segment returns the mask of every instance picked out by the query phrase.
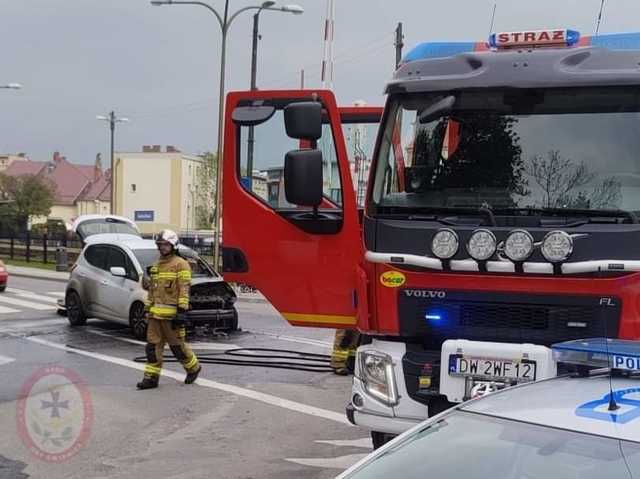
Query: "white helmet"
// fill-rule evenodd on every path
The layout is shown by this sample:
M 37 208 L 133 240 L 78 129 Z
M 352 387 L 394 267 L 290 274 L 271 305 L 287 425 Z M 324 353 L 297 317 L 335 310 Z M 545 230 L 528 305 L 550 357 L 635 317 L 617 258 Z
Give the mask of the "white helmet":
M 172 230 L 165 229 L 160 232 L 156 240 L 156 243 L 167 242 L 171 244 L 174 248 L 178 246 L 179 239 L 178 235 Z

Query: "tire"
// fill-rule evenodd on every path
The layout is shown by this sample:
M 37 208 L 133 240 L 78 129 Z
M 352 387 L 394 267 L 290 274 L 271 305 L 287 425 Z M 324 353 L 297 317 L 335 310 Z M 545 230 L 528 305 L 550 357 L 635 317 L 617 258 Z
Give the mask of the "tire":
M 5 284 L 1 286 L 0 287 L 0 293 L 2 292 L 6 292 L 5 291 L 7 287 L 7 285 Z
M 145 315 L 145 307 L 143 303 L 139 302 L 135 302 L 132 306 L 130 312 L 129 323 L 133 336 L 137 339 L 142 341 L 146 341 L 147 335 L 147 321 Z
M 226 330 L 229 332 L 233 332 L 238 331 L 239 327 L 239 322 L 237 309 L 234 307 L 233 309 L 234 315 L 229 328 Z
M 397 436 L 392 434 L 375 431 L 371 431 L 371 437 L 373 445 L 373 449 L 375 450 L 381 447 L 385 444 Z
M 81 299 L 78 293 L 73 290 L 67 292 L 65 299 L 65 303 L 67 314 L 67 318 L 71 326 L 82 326 L 86 324 L 87 317 L 84 311 Z

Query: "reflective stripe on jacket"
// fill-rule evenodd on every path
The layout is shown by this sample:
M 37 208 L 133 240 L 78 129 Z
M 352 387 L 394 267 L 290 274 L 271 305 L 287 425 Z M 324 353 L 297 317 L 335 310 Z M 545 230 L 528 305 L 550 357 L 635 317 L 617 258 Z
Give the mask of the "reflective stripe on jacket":
M 147 310 L 152 317 L 159 319 L 170 319 L 176 316 L 178 307 L 187 310 L 189 307 L 189 293 L 191 278 L 191 269 L 189 263 L 184 259 L 176 255 L 172 255 L 166 258 L 162 258 L 150 268 L 150 285 L 146 304 Z

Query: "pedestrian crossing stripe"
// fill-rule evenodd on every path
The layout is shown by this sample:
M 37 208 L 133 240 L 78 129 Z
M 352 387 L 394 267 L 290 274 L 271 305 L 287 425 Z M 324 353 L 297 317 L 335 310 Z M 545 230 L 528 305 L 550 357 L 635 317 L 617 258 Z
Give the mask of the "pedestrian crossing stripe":
M 0 314 L 8 314 L 21 312 L 22 311 L 18 310 L 2 306 L 0 306 Z
M 49 303 L 57 304 L 57 299 L 50 296 L 46 296 L 32 292 L 31 291 L 12 288 L 7 288 L 6 291 L 10 293 L 14 294 L 20 297 L 32 299 L 44 302 Z
M 14 306 L 18 306 L 29 309 L 38 310 L 42 311 L 55 309 L 55 306 L 51 305 L 47 305 L 40 303 L 18 299 L 15 297 L 2 294 L 0 297 L 0 303 L 3 303 Z

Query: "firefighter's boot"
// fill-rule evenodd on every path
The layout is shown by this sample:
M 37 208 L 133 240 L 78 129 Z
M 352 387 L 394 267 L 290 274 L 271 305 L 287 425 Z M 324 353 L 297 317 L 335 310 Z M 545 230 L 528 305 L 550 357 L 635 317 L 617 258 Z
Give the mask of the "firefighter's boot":
M 185 380 L 185 384 L 191 384 L 195 382 L 198 377 L 198 376 L 201 371 L 201 366 L 199 366 L 198 369 L 192 372 L 188 372 L 186 375 Z
M 146 377 L 141 381 L 141 382 L 137 383 L 137 389 L 142 390 L 157 388 L 158 386 L 158 379 L 154 379 Z

